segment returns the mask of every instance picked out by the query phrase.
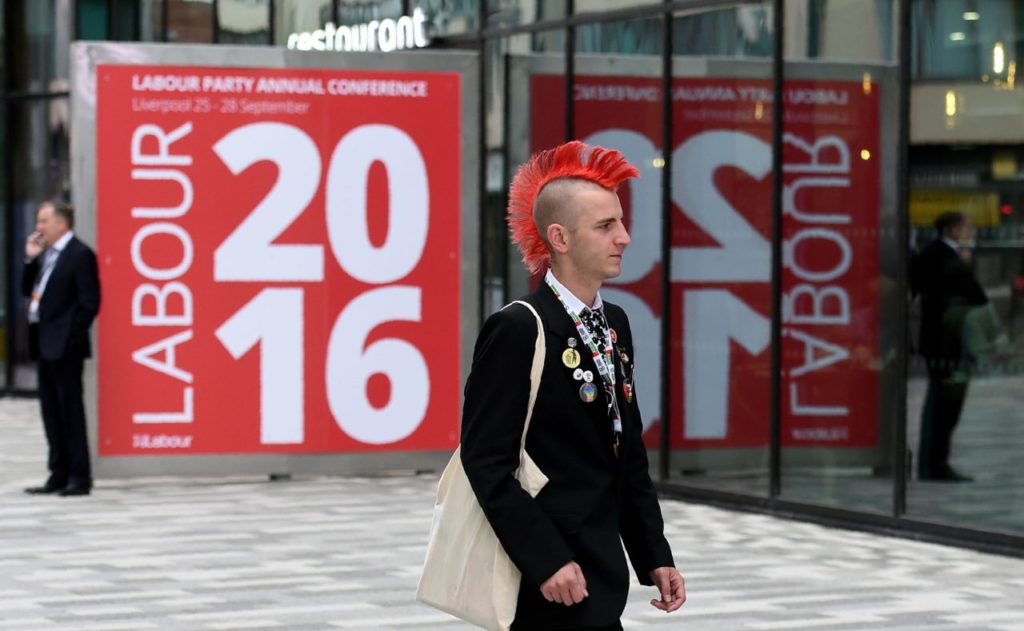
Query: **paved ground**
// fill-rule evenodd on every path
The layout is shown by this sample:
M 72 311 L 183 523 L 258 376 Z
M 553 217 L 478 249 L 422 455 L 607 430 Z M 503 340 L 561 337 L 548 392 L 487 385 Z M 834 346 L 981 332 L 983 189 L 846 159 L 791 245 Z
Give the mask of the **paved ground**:
M 430 518 L 434 483 L 432 478 L 307 478 L 271 483 L 259 478 L 101 481 L 91 498 L 28 497 L 20 488 L 43 481 L 42 440 L 34 401 L 0 400 L 0 629 L 23 631 L 39 629 L 68 631 L 262 629 L 459 629 L 468 628 L 412 601 Z M 647 605 L 649 590 L 635 586 L 623 620 L 626 629 L 743 630 L 787 630 L 791 629 L 1013 631 L 1024 629 L 1024 561 L 675 502 L 665 501 L 668 534 L 689 585 L 689 601 L 681 612 L 668 617 Z

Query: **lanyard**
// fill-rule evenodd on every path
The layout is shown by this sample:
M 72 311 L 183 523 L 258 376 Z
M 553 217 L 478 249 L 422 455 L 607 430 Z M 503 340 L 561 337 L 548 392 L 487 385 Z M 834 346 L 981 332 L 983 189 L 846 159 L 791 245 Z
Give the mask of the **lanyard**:
M 55 266 L 61 251 L 51 248 L 43 254 L 44 260 L 38 277 L 36 283 L 36 290 L 41 294 L 44 289 Z
M 621 416 L 619 412 L 615 390 L 615 376 L 613 366 L 613 349 L 609 330 L 604 331 L 604 349 L 599 349 L 591 333 L 577 313 L 568 306 L 558 289 L 547 279 L 547 283 L 567 313 L 571 318 L 582 341 L 592 353 L 593 360 L 602 379 L 606 393 L 610 400 L 609 411 L 617 441 L 622 429 Z

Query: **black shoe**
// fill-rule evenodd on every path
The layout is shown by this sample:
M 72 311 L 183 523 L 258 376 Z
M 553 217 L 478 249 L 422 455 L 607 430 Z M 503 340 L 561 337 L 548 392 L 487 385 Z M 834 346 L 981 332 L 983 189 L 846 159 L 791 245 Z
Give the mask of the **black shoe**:
M 61 484 L 62 485 L 53 484 L 48 482 L 43 485 L 38 487 L 29 487 L 24 489 L 25 493 L 33 495 L 52 494 L 61 492 L 65 489 L 65 485 Z
M 966 482 L 973 482 L 975 478 L 960 473 L 951 467 L 947 466 L 933 474 L 919 477 L 922 480 L 959 483 Z
M 70 485 L 64 489 L 59 491 L 59 495 L 64 497 L 73 496 L 84 496 L 89 495 L 91 491 L 91 487 L 84 485 Z

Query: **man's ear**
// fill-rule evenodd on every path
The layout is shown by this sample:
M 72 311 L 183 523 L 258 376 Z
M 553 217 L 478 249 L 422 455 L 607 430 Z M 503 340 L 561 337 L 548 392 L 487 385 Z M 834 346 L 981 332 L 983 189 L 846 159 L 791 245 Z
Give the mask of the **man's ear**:
M 568 250 L 568 230 L 565 226 L 555 223 L 549 225 L 546 232 L 547 240 L 550 245 L 551 249 L 560 254 L 565 254 Z

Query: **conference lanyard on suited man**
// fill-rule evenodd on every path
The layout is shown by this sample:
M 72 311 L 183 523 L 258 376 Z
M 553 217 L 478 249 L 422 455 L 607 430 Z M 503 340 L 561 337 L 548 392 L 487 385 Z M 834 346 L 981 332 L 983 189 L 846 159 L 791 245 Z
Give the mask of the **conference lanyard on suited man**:
M 92 486 L 82 382 L 84 363 L 91 355 L 89 330 L 101 304 L 98 269 L 95 253 L 74 234 L 74 209 L 68 204 L 58 201 L 46 201 L 37 210 L 36 230 L 25 241 L 25 265 L 22 277 L 22 292 L 29 301 L 27 312 L 30 356 L 36 360 L 41 414 L 48 446 L 49 477 L 41 486 L 26 488 L 26 492 L 33 495 L 52 494 L 63 496 L 90 495 Z

